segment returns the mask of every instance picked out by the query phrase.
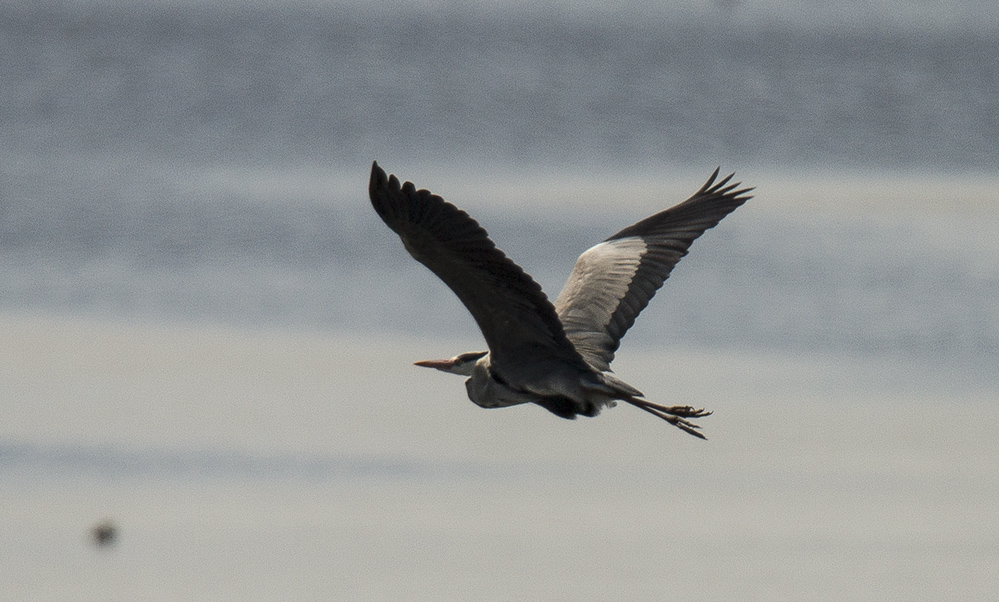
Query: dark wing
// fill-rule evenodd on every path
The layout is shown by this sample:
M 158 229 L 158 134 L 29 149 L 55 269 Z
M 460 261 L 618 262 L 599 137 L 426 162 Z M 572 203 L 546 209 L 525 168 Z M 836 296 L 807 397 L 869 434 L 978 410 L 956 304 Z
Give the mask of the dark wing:
M 369 190 L 372 205 L 387 225 L 400 236 L 405 247 L 413 257 L 430 269 L 454 291 L 475 319 L 489 347 L 491 364 L 509 380 L 531 379 L 531 373 L 554 361 L 588 370 L 585 363 L 567 338 L 553 306 L 537 283 L 497 248 L 483 228 L 465 212 L 426 190 L 417 190 L 411 182 L 400 183 L 394 175 L 389 176 L 373 162 Z
M 607 371 L 622 338 L 696 238 L 750 198 L 747 194 L 753 188 L 737 189 L 740 183 L 728 184 L 734 173 L 716 183 L 717 168 L 704 186 L 686 201 L 628 227 L 588 250 L 579 257 L 569 278 L 555 303 L 558 315 L 568 337 L 590 365 L 596 369 Z

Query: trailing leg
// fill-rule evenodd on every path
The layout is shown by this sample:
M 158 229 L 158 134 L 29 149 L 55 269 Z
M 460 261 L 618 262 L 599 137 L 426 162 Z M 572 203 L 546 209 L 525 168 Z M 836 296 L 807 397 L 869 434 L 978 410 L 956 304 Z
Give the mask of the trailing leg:
M 707 438 L 696 430 L 700 426 L 685 419 L 689 418 L 696 418 L 710 415 L 713 412 L 702 409 L 696 409 L 691 406 L 677 406 L 667 407 L 646 400 L 633 397 L 628 397 L 623 400 L 645 411 L 657 416 L 680 429 L 698 438 L 705 439 Z

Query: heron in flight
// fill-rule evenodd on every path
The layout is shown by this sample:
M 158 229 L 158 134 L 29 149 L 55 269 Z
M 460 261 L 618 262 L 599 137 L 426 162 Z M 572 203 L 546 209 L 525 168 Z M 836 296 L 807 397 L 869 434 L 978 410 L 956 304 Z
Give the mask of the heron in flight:
M 419 361 L 414 364 L 464 376 L 468 396 L 475 404 L 488 409 L 532 402 L 563 418 L 573 419 L 578 415 L 591 417 L 621 400 L 650 413 L 699 438 L 705 438 L 691 420 L 712 413 L 689 405 L 666 406 L 647 401 L 639 390 L 613 376 L 610 366 L 622 338 L 696 238 L 750 198 L 751 188 L 739 188 L 740 183 L 729 183 L 734 174 L 717 181 L 719 169 L 688 200 L 631 225 L 584 252 L 577 260 L 565 286 L 553 304 L 529 275 L 497 248 L 484 229 L 465 212 L 436 195 L 388 174 L 374 161 L 368 186 L 372 205 L 384 222 L 399 235 L 407 251 L 451 288 L 473 316 L 487 343 L 488 351 L 465 352 L 449 359 Z

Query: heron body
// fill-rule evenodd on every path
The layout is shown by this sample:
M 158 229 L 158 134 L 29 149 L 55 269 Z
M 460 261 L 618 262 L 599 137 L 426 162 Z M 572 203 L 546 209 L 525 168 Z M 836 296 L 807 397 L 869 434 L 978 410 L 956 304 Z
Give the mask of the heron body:
M 621 340 L 694 240 L 751 197 L 728 177 L 718 180 L 718 170 L 686 201 L 632 225 L 582 253 L 554 304 L 546 296 L 538 284 L 493 244 L 486 231 L 468 214 L 433 194 L 387 174 L 374 162 L 368 190 L 373 207 L 386 224 L 399 235 L 407 251 L 448 285 L 471 313 L 486 340 L 488 351 L 463 353 L 446 360 L 422 360 L 415 364 L 465 376 L 468 397 L 480 407 L 495 408 L 534 402 L 561 417 L 595 416 L 620 400 L 643 409 L 702 439 L 691 420 L 711 413 L 688 406 L 663 406 L 644 399 L 643 393 L 612 375 L 610 365 Z

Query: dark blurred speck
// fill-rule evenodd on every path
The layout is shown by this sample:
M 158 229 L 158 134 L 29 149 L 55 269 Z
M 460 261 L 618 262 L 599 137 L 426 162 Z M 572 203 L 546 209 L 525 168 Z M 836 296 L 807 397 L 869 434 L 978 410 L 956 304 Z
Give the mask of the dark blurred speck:
M 99 547 L 107 547 L 111 546 L 116 542 L 118 535 L 118 529 L 114 523 L 108 519 L 95 525 L 91 530 L 92 539 L 95 545 Z

